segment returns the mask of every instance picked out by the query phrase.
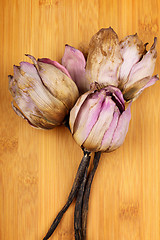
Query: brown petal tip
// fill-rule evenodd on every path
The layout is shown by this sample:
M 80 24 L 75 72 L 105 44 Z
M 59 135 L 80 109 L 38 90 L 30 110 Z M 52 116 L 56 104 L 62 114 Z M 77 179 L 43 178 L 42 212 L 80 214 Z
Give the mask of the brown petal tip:
M 159 79 L 159 75 L 157 74 L 156 73 L 155 78 L 157 78 L 158 81 Z
M 8 79 L 10 82 L 13 78 L 13 76 L 12 75 L 8 75 Z
M 151 50 L 155 49 L 157 44 L 157 37 L 154 37 L 154 42 L 152 46 L 151 45 Z
M 145 48 L 149 43 L 147 41 L 144 45 Z
M 114 31 L 112 27 L 108 27 L 110 28 L 102 28 L 96 33 L 98 34 L 103 33 L 107 34 L 116 35 L 116 37 L 118 37 L 116 32 Z
M 32 61 L 34 64 L 35 65 L 37 66 L 37 62 L 35 58 L 34 56 L 33 58 L 33 56 L 29 54 L 25 54 L 25 56 L 29 57 Z

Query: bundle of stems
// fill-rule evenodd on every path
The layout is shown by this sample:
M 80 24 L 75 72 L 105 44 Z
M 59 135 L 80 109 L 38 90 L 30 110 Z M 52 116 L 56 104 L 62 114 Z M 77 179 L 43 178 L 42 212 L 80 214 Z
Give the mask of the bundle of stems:
M 90 165 L 91 152 L 87 151 L 83 148 L 83 157 L 80 164 L 75 178 L 73 184 L 72 188 L 69 195 L 66 203 L 60 211 L 54 220 L 46 235 L 43 239 L 44 240 L 45 240 L 49 239 L 54 232 L 62 218 L 64 214 L 67 210 L 74 199 L 76 198 L 75 210 L 74 215 L 74 222 L 75 240 L 85 240 L 86 238 L 87 217 L 88 211 L 88 205 L 91 186 L 99 161 L 101 154 L 100 152 L 96 152 L 94 156 L 93 163 L 93 165 L 90 172 L 88 174 L 89 163 Z

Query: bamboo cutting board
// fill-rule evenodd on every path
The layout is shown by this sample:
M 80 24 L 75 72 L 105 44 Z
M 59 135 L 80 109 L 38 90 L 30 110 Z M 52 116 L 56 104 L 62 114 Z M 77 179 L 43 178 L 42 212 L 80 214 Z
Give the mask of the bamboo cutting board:
M 54 218 L 65 202 L 69 192 L 82 156 L 82 152 L 72 138 L 68 130 L 63 127 L 48 131 L 34 129 L 16 115 L 11 108 L 11 96 L 8 90 L 8 82 L 7 75 L 13 73 L 13 65 L 28 59 L 23 55 L 28 52 L 36 57 L 47 57 L 60 62 L 64 52 L 64 47 L 66 43 L 80 49 L 86 50 L 91 36 L 101 28 L 111 26 L 118 34 L 120 39 L 127 35 L 137 33 L 143 41 L 152 44 L 154 36 L 158 36 L 158 55 L 155 73 L 160 73 L 160 37 L 159 33 L 160 23 L 160 0 L 111 0 L 0 0 L 0 114 L 0 240 L 41 240 L 44 236 Z M 153 86 L 145 91 L 132 105 L 132 117 L 128 133 L 125 142 L 121 148 L 112 153 L 103 154 L 92 185 L 89 206 L 87 240 L 160 240 L 160 101 L 160 83 L 158 82 Z M 51 239 L 64 240 L 74 240 L 73 222 L 74 202 L 65 215 Z

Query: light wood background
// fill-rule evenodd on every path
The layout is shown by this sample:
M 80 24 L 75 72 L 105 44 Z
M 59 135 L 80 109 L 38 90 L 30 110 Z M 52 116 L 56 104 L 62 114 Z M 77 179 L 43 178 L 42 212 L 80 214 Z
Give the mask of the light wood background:
M 28 59 L 23 55 L 28 52 L 36 57 L 48 57 L 54 60 L 60 61 L 64 51 L 64 45 L 67 43 L 77 48 L 85 50 L 92 35 L 97 32 L 100 28 L 112 26 L 118 34 L 120 39 L 129 34 L 138 33 L 142 40 L 151 44 L 154 36 L 158 36 L 158 56 L 155 73 L 160 73 L 160 0 L 154 0 L 105 0 L 0 0 L 0 240 L 42 240 L 52 221 L 65 202 L 69 192 L 82 156 L 82 152 L 72 138 L 68 130 L 63 127 L 48 131 L 34 129 L 15 114 L 11 108 L 11 102 L 12 98 L 8 90 L 8 82 L 7 75 L 13 73 L 13 65 Z M 146 91 L 132 104 L 132 117 L 128 133 L 125 142 L 121 148 L 110 154 L 103 154 L 96 174 L 93 183 L 90 197 L 87 236 L 87 240 L 160 240 L 160 81 Z M 70 240 L 74 239 L 73 219 L 74 207 L 73 203 L 51 239 L 64 240 Z

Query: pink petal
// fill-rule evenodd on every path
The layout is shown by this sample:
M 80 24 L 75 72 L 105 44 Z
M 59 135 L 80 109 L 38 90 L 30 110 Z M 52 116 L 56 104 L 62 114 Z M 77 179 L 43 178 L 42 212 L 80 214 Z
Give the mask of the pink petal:
M 112 98 L 113 100 L 116 104 L 120 111 L 121 112 L 123 112 L 125 109 L 125 104 L 122 92 L 120 91 L 121 90 L 113 86 L 107 86 L 105 89 L 110 92 L 112 93 Z
M 131 117 L 131 110 L 130 112 L 131 103 L 130 103 L 127 109 L 122 114 L 119 119 L 117 127 L 113 135 L 112 141 L 109 148 L 109 151 L 112 151 L 116 149 L 122 145 L 124 141 L 128 130 L 129 124 Z
M 136 98 L 137 97 L 141 94 L 143 90 L 155 84 L 158 79 L 159 81 L 159 77 L 160 76 L 156 75 L 152 77 L 144 87 L 140 89 L 138 93 L 136 94 Z
M 20 72 L 22 75 L 23 77 L 24 75 L 24 74 L 29 77 L 31 77 L 35 79 L 40 82 L 42 81 L 40 79 L 36 68 L 35 65 L 32 64 L 27 62 L 20 62 Z
M 72 47 L 68 45 L 66 45 L 65 48 L 64 57 L 63 55 L 62 61 L 63 67 L 64 65 L 70 74 L 72 78 L 76 84 L 78 88 L 80 93 L 83 93 L 89 90 L 89 85 L 85 78 L 85 68 L 86 62 L 84 57 L 81 51 Z
M 84 141 L 83 145 L 87 150 L 94 151 L 99 151 L 100 147 L 101 147 L 101 143 L 105 133 L 109 127 L 112 121 L 115 107 L 115 104 L 110 97 L 106 97 L 105 101 L 104 101 L 99 114 L 98 118 L 85 142 Z
M 158 75 L 154 75 L 156 76 L 151 77 L 153 78 L 147 77 L 135 83 L 129 88 L 127 89 L 123 92 L 125 100 L 128 101 L 134 100 L 137 99 L 138 96 L 142 93 L 144 89 L 154 84 L 155 84 L 156 81 L 160 79 L 159 78 Z
M 111 123 L 109 127 L 105 133 L 102 140 L 100 149 L 98 150 L 101 151 L 107 151 L 109 147 L 112 140 L 113 135 L 117 126 L 118 121 L 120 113 L 118 109 L 114 112 L 114 115 Z
M 71 131 L 73 135 L 73 130 L 75 122 L 76 119 L 79 111 L 82 105 L 88 96 L 92 93 L 94 92 L 91 90 L 87 92 L 84 94 L 80 96 L 82 97 L 79 97 L 74 107 L 71 109 L 70 114 L 69 122 Z
M 102 90 L 102 91 L 94 93 L 88 96 L 88 100 L 87 98 L 81 107 L 81 108 L 77 116 L 74 127 L 73 132 L 74 133 L 73 136 L 78 144 L 81 146 L 88 136 L 90 132 L 97 120 L 99 116 L 101 109 L 101 107 L 106 95 L 104 90 Z
M 134 65 L 131 70 L 129 77 L 128 82 L 125 84 L 124 89 L 130 88 L 134 83 L 144 78 L 148 77 L 152 78 L 151 77 L 154 71 L 157 55 L 156 46 L 157 38 L 155 38 L 152 46 L 148 52 L 143 56 L 142 60 Z
M 121 54 L 123 59 L 123 62 L 120 68 L 119 75 L 120 88 L 121 87 L 123 90 L 123 85 L 127 82 L 128 76 L 134 64 L 137 63 L 144 53 L 145 51 L 145 46 L 144 46 L 142 41 L 139 38 L 137 34 L 133 35 L 130 35 L 124 38 L 120 43 L 121 50 Z
M 140 93 L 145 89 L 155 84 L 158 79 L 159 81 L 159 77 L 160 76 L 156 75 L 152 77 L 148 82 L 138 93 Z
M 70 78 L 71 78 L 70 74 L 69 73 L 65 67 L 56 61 L 53 61 L 47 58 L 41 58 L 43 59 L 38 59 L 39 62 L 41 62 L 53 65 L 54 66 L 60 70 L 64 73 Z
M 112 86 L 107 86 L 106 89 L 108 89 L 111 93 L 115 93 L 120 100 L 123 105 L 125 104 L 122 92 L 121 91 L 121 90 L 116 87 Z

